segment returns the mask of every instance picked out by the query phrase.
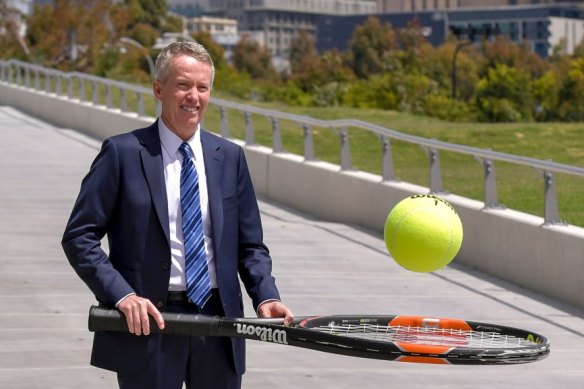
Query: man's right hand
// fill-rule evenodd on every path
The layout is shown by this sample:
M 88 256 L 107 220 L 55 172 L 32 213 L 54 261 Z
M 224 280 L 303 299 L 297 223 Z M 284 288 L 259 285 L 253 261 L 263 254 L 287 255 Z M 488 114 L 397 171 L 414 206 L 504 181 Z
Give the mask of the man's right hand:
M 150 300 L 134 295 L 130 295 L 123 299 L 118 305 L 118 309 L 123 312 L 126 318 L 129 330 L 129 332 L 138 335 L 150 335 L 150 321 L 148 315 L 152 316 L 160 329 L 163 329 L 165 325 L 162 315 Z

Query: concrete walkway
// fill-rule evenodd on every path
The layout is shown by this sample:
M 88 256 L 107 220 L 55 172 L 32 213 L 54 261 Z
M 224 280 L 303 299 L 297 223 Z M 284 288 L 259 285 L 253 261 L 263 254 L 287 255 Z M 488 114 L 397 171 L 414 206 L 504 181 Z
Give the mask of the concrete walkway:
M 584 358 L 578 355 L 584 347 L 584 312 L 456 264 L 433 274 L 411 273 L 397 266 L 387 254 L 380 234 L 347 225 L 327 223 L 265 201 L 260 201 L 266 241 L 272 251 L 276 276 L 285 301 L 298 316 L 317 314 L 411 314 L 454 317 L 526 328 L 548 336 L 552 345 L 552 354 L 543 361 L 527 365 L 461 367 L 406 364 L 352 358 L 257 342 L 248 342 L 248 372 L 244 377 L 244 389 L 291 388 L 374 388 L 405 387 L 410 388 L 584 388 Z M 0 108 L 0 388 L 116 388 L 114 374 L 88 366 L 92 335 L 86 330 L 87 312 L 94 298 L 68 265 L 60 246 L 60 237 L 82 180 L 101 143 L 71 130 L 56 128 L 8 107 Z

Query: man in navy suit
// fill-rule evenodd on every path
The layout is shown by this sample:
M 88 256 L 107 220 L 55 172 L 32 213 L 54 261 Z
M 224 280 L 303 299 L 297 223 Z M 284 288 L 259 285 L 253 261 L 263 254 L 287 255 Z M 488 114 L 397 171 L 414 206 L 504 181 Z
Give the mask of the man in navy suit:
M 153 90 L 162 107 L 161 116 L 151 126 L 106 139 L 84 180 L 61 242 L 68 260 L 102 305 L 117 308 L 125 314 L 129 330 L 125 333 L 99 332 L 95 334 L 91 361 L 92 365 L 117 372 L 120 388 L 180 389 L 185 382 L 188 388 L 216 389 L 239 388 L 245 368 L 245 345 L 243 340 L 218 337 L 191 337 L 150 334 L 148 315 L 152 316 L 159 328 L 165 327 L 160 311 L 209 314 L 236 317 L 243 317 L 243 305 L 239 277 L 260 317 L 283 317 L 286 324 L 293 320 L 292 312 L 282 303 L 271 270 L 272 265 L 268 250 L 264 243 L 258 206 L 243 151 L 239 146 L 203 130 L 200 125 L 209 101 L 214 75 L 213 62 L 204 47 L 195 42 L 176 42 L 164 49 L 157 58 Z M 198 307 L 186 294 L 185 261 L 180 194 L 181 166 L 184 158 L 179 149 L 183 143 L 189 144 L 198 177 L 205 251 L 212 298 Z M 100 242 L 107 234 L 109 255 L 102 249 Z

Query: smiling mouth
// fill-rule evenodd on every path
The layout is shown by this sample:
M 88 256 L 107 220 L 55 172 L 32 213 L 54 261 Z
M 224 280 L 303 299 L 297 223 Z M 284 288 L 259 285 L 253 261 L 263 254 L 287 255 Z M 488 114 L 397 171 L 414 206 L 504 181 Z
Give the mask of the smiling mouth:
M 181 105 L 180 108 L 185 111 L 193 113 L 198 111 L 199 109 L 199 107 L 194 107 L 183 105 Z

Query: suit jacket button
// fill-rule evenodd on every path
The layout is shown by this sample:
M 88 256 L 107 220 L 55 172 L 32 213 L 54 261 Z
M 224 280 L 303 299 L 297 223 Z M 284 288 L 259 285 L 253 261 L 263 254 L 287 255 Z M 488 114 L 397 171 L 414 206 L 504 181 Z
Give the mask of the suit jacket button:
M 161 267 L 164 270 L 168 270 L 170 266 L 169 263 L 166 262 L 162 264 Z
M 162 301 L 158 301 L 156 304 L 157 307 L 159 308 L 163 308 L 164 306 L 164 302 Z

